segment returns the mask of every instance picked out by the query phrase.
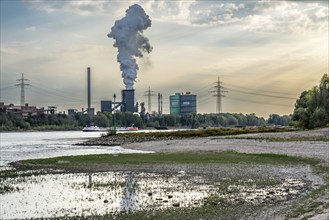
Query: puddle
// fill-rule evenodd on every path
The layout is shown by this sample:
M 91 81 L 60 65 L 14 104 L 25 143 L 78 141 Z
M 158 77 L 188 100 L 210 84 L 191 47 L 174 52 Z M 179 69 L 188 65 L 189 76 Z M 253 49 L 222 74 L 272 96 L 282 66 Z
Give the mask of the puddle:
M 214 187 L 206 183 L 204 179 L 200 177 L 190 176 L 185 174 L 169 175 L 149 173 L 138 173 L 107 172 L 92 174 L 91 177 L 87 174 L 53 174 L 14 178 L 8 178 L 0 183 L 3 186 L 10 186 L 17 190 L 12 191 L 1 195 L 1 219 L 24 218 L 40 218 L 70 216 L 86 216 L 94 214 L 99 215 L 118 212 L 157 209 L 162 209 L 170 207 L 190 207 L 202 205 L 202 200 L 210 194 L 215 191 Z
M 277 184 L 269 186 L 257 186 L 255 181 L 250 179 L 234 182 L 228 178 L 223 178 L 220 182 L 212 183 L 201 176 L 191 175 L 183 171 L 170 174 L 165 173 L 123 172 L 106 172 L 90 174 L 86 173 L 72 174 L 57 174 L 35 175 L 1 180 L 0 187 L 8 189 L 6 193 L 1 193 L 1 202 L 0 213 L 1 219 L 26 218 L 43 218 L 73 216 L 103 215 L 109 213 L 128 212 L 144 210 L 151 210 L 184 207 L 197 207 L 206 205 L 209 198 L 220 198 L 231 204 L 241 201 L 254 204 L 282 202 L 294 198 L 307 189 L 307 184 L 301 180 L 290 178 L 278 180 Z M 229 183 L 223 188 L 224 183 Z M 216 202 L 216 206 L 221 204 Z

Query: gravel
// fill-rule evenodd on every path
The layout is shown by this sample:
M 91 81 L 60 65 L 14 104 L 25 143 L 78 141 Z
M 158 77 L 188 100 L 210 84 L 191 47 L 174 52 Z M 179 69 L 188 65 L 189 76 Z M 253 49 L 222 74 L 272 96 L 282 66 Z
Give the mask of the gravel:
M 142 150 L 158 152 L 210 151 L 219 151 L 232 150 L 245 153 L 268 153 L 283 154 L 293 156 L 309 157 L 323 160 L 327 164 L 329 165 L 329 142 L 323 141 L 292 141 L 272 142 L 264 140 L 263 138 L 274 138 L 287 139 L 292 138 L 296 139 L 301 138 L 301 139 L 310 137 L 325 138 L 329 138 L 329 128 L 326 128 L 317 130 L 294 132 L 266 133 L 246 134 L 234 136 L 201 138 L 174 140 L 163 140 L 138 143 L 131 143 L 123 145 L 122 147 L 130 149 Z M 283 211 L 287 209 L 292 204 L 281 204 L 269 209 L 261 211 L 248 219 L 284 219 Z M 329 219 L 329 209 L 325 208 L 307 213 L 295 219 L 305 218 L 315 220 Z M 325 204 L 329 205 L 329 192 L 328 190 L 316 200 Z M 315 175 L 307 178 L 307 179 L 312 179 L 314 185 L 319 185 L 320 181 Z M 262 173 L 264 173 L 264 169 L 271 174 L 274 170 L 268 167 L 262 167 Z M 296 169 L 295 175 L 300 175 L 301 169 Z M 281 172 L 275 171 L 278 175 Z M 311 172 L 306 172 L 309 176 Z
M 246 137 L 264 138 L 269 137 L 282 137 L 286 138 L 291 137 L 304 137 L 308 136 L 329 137 L 329 128 L 319 130 L 296 132 L 265 133 L 239 135 L 235 136 L 238 139 L 232 139 L 232 136 L 216 138 L 212 137 L 204 138 L 198 138 L 174 140 L 168 140 L 131 143 L 123 145 L 122 147 L 130 149 L 142 150 L 160 152 L 173 152 L 196 151 L 219 151 L 232 150 L 245 153 L 269 153 L 284 154 L 292 156 L 296 156 L 309 157 L 321 159 L 329 163 L 329 142 L 321 141 L 296 141 L 270 142 L 259 139 L 242 139 Z

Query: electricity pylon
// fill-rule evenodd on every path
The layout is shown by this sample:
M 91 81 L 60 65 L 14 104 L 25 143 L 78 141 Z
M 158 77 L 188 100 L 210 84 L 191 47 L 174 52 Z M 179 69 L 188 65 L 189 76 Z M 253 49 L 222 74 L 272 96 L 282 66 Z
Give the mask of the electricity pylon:
M 21 94 L 20 101 L 21 106 L 24 106 L 25 104 L 25 86 L 29 86 L 31 85 L 25 82 L 29 81 L 29 80 L 24 78 L 24 75 L 23 72 L 21 78 L 16 80 L 17 81 L 21 83 L 15 84 L 16 86 L 20 86 L 21 90 Z
M 223 90 L 226 89 L 222 86 L 223 82 L 220 81 L 220 77 L 218 75 L 218 81 L 214 83 L 217 84 L 214 87 L 215 90 L 211 91 L 211 93 L 215 93 L 216 94 L 212 95 L 216 97 L 216 113 L 222 113 L 222 99 L 220 98 L 224 97 L 226 97 L 222 94 L 228 91 Z

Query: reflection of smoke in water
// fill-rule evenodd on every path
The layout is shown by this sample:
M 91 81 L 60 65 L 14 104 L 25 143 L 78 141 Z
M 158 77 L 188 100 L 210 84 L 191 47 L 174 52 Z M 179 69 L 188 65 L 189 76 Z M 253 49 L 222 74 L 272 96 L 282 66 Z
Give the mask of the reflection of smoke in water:
M 133 89 L 134 82 L 137 77 L 138 66 L 134 57 L 143 57 L 144 52 L 150 53 L 152 51 L 152 47 L 149 42 L 148 38 L 142 35 L 144 29 L 145 30 L 151 26 L 151 21 L 148 16 L 140 5 L 134 4 L 127 9 L 125 17 L 121 19 L 116 21 L 110 32 L 107 36 L 115 40 L 114 47 L 118 48 L 117 60 L 120 64 L 120 68 L 126 89 Z
M 137 209 L 136 204 L 136 200 L 137 200 L 134 187 L 135 183 L 135 179 L 134 174 L 135 173 L 131 172 L 125 177 L 125 185 L 123 191 L 122 199 L 120 203 L 121 209 L 121 210 L 129 212 Z

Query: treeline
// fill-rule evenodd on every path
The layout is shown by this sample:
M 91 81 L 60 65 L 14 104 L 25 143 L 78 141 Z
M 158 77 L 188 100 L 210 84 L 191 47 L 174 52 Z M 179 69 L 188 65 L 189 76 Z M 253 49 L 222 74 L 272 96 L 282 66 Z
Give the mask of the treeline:
M 292 119 L 292 124 L 300 127 L 307 128 L 313 128 L 318 127 L 325 126 L 329 124 L 329 79 L 328 74 L 324 74 L 320 81 L 319 86 L 314 86 L 312 89 L 302 92 L 300 96 L 295 103 L 295 107 Z
M 59 130 L 80 129 L 85 126 L 94 125 L 101 127 L 111 127 L 115 124 L 119 127 L 127 127 L 133 124 L 140 128 L 164 126 L 169 127 L 184 127 L 188 128 L 209 127 L 255 126 L 278 125 L 284 126 L 291 125 L 309 129 L 329 125 L 329 78 L 327 74 L 324 74 L 320 81 L 319 85 L 301 93 L 295 104 L 294 114 L 281 116 L 276 114 L 271 114 L 267 120 L 254 114 L 223 113 L 219 114 L 189 114 L 181 116 L 165 115 L 158 116 L 158 115 L 123 113 L 119 112 L 113 114 L 109 113 L 97 113 L 93 118 L 85 114 L 78 114 L 70 116 L 63 114 L 55 114 L 51 115 L 45 114 L 24 118 L 13 113 L 0 112 L 0 123 L 2 131 L 39 129 L 40 130 L 50 130 L 55 129 Z
M 240 114 L 231 113 L 211 114 L 189 114 L 181 116 L 165 115 L 160 116 L 147 114 L 143 115 L 139 115 L 130 113 L 123 113 L 119 112 L 114 114 L 108 113 L 103 113 L 99 112 L 95 116 L 91 117 L 85 114 L 77 114 L 72 116 L 61 114 L 50 115 L 46 114 L 33 116 L 26 118 L 10 113 L 0 112 L 0 118 L 1 130 L 28 130 L 32 129 L 39 130 L 50 130 L 55 129 L 59 130 L 80 129 L 85 126 L 94 125 L 101 127 L 112 127 L 114 124 L 118 127 L 125 127 L 130 126 L 133 124 L 140 128 L 164 126 L 169 127 L 183 127 L 188 128 L 209 127 L 256 126 L 264 126 L 269 124 L 274 125 L 280 125 L 285 126 L 289 124 L 291 116 L 281 116 L 274 114 L 270 115 L 269 119 L 267 120 L 254 114 Z

